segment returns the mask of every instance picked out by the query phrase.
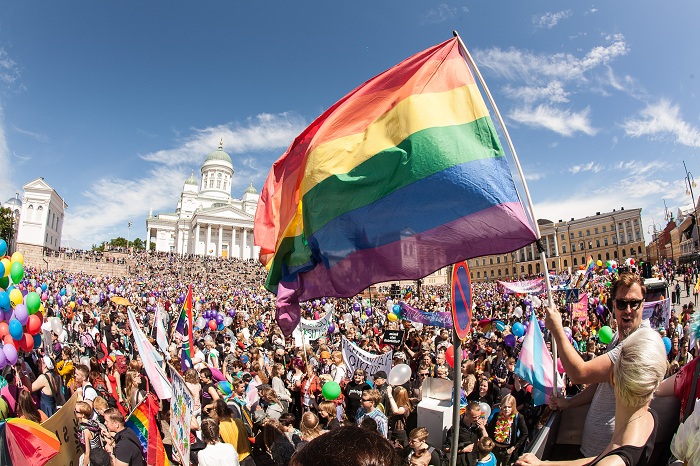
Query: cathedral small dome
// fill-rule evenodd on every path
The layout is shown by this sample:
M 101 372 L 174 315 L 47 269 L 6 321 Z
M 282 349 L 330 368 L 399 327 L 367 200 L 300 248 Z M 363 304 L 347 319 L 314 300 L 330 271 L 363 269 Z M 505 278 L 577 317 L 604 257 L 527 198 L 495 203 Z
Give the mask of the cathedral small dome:
M 252 180 L 251 183 L 249 187 L 245 190 L 245 194 L 253 194 L 257 195 L 258 193 L 257 191 L 253 186 Z
M 188 185 L 193 185 L 198 186 L 198 183 L 194 176 L 193 171 L 191 175 L 185 182 L 185 184 Z
M 13 197 L 13 198 L 8 199 L 5 204 L 5 207 L 8 208 L 16 207 L 19 208 L 23 205 L 22 204 L 21 200 L 17 197 Z

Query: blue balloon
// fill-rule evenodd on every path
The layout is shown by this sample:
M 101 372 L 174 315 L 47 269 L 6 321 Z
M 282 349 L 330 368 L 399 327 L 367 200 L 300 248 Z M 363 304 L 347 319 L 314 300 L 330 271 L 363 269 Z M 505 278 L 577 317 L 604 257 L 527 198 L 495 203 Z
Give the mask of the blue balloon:
M 6 310 L 10 309 L 11 303 L 10 305 L 10 301 L 9 294 L 8 293 L 4 291 L 0 291 L 0 308 Z
M 663 337 L 662 339 L 666 350 L 666 354 L 669 354 L 671 350 L 672 346 L 672 343 L 670 338 L 668 337 Z
M 223 330 L 224 329 L 224 325 L 225 324 L 222 323 L 218 324 L 217 329 L 219 331 Z
M 7 252 L 7 244 L 5 240 L 4 239 L 0 239 L 0 256 L 5 256 Z
M 522 337 L 525 333 L 525 329 L 523 325 L 519 322 L 515 322 L 512 326 L 512 333 L 517 337 Z
M 392 309 L 394 314 L 398 316 L 400 316 L 401 312 L 401 308 L 400 305 L 396 304 L 397 305 L 394 305 Z
M 5 276 L 5 268 L 4 264 L 0 262 L 0 278 Z
M 61 296 L 65 296 L 66 292 L 66 289 L 65 288 L 61 288 L 60 293 Z
M 33 336 L 34 342 L 34 349 L 36 349 L 40 347 L 42 342 L 42 337 L 40 333 Z
M 45 283 L 44 282 L 41 286 L 42 291 L 46 291 L 48 287 L 49 286 Z
M 11 336 L 14 340 L 18 340 L 22 339 L 23 335 L 23 330 L 22 325 L 16 318 L 12 318 L 9 323 L 9 332 Z

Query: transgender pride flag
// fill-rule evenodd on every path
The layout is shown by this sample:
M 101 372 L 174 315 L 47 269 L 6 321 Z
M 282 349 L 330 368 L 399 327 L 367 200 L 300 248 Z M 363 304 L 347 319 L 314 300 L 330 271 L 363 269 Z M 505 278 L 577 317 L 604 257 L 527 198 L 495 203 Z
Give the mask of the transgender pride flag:
M 533 312 L 531 315 L 529 326 L 525 335 L 522 346 L 515 369 L 515 374 L 519 376 L 533 386 L 533 398 L 535 406 L 546 404 L 553 389 L 553 362 L 551 354 L 547 348 L 539 325 Z M 561 379 L 557 373 L 558 381 L 558 387 L 562 386 Z

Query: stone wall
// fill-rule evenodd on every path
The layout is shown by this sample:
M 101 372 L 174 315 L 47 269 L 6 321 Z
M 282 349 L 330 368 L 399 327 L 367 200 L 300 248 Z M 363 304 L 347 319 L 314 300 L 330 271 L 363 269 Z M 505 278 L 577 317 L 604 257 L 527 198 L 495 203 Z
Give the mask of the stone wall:
M 44 254 L 43 247 L 19 242 L 16 249 L 23 254 L 25 266 L 30 267 L 36 267 L 42 270 L 53 270 L 62 269 L 71 273 L 85 273 L 99 277 L 110 276 L 127 276 L 130 270 L 134 270 L 135 263 L 132 257 L 125 253 L 107 252 L 101 257 L 97 257 L 86 255 L 58 253 L 52 251 Z

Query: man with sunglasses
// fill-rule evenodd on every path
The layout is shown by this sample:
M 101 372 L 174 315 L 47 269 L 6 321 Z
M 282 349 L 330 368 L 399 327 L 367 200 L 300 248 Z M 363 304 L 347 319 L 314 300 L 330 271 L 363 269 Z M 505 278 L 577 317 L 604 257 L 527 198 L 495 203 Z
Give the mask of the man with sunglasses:
M 648 321 L 643 321 L 642 316 L 644 299 L 646 290 L 642 279 L 638 274 L 631 272 L 623 272 L 613 284 L 611 292 L 611 302 L 618 330 L 607 348 L 607 353 L 585 362 L 569 342 L 563 327 L 561 316 L 556 306 L 547 310 L 546 324 L 556 341 L 560 360 L 573 384 L 588 384 L 585 390 L 571 398 L 551 397 L 549 405 L 553 409 L 563 409 L 590 404 L 584 427 L 581 448 L 582 457 L 597 457 L 611 440 L 615 425 L 615 399 L 613 387 L 610 383 L 614 363 L 619 357 L 624 340 L 641 326 L 649 326 Z

